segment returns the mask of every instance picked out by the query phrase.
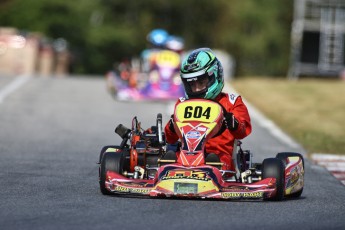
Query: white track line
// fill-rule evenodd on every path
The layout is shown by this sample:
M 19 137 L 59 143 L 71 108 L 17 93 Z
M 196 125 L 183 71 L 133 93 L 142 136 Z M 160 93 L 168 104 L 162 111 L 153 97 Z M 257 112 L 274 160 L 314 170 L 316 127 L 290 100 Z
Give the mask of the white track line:
M 4 87 L 5 88 L 0 89 L 0 104 L 3 103 L 4 99 L 12 93 L 19 88 L 28 81 L 31 77 L 27 75 L 21 75 L 17 77 L 14 80 Z
M 249 113 L 252 119 L 257 121 L 259 125 L 260 126 L 266 129 L 270 133 L 282 142 L 293 148 L 301 148 L 301 146 L 297 143 L 289 136 L 285 133 L 271 120 L 270 120 L 266 117 L 249 103 L 246 100 L 245 104 L 246 103 Z

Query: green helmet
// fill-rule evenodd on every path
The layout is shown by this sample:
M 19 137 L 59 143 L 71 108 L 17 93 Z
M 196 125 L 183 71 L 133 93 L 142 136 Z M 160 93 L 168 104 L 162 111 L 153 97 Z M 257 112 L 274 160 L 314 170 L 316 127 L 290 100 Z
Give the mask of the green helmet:
M 222 90 L 224 86 L 223 69 L 220 62 L 216 57 L 212 50 L 208 48 L 200 48 L 192 51 L 182 63 L 180 71 L 180 75 L 183 83 L 185 91 L 185 95 L 187 99 L 192 98 L 197 98 L 214 99 L 219 95 Z M 205 86 L 202 88 L 193 89 L 193 85 L 197 84 L 199 82 L 205 82 Z

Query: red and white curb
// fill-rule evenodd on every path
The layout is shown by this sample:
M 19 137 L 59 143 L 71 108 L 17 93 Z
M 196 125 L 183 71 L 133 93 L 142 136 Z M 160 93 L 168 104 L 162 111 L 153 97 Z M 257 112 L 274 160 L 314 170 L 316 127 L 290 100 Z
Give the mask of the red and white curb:
M 322 154 L 312 154 L 311 157 L 312 161 L 316 164 L 324 167 L 334 175 L 337 179 L 341 181 L 341 183 L 345 185 L 345 155 L 340 155 Z

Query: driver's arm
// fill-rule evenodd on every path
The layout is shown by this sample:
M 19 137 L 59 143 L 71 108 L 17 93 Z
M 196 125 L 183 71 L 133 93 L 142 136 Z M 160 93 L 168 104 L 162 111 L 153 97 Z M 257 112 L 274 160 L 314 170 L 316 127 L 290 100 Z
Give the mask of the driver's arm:
M 239 96 L 236 100 L 230 112 L 233 113 L 234 117 L 237 119 L 238 123 L 238 127 L 234 130 L 230 131 L 234 136 L 237 139 L 242 139 L 250 134 L 252 130 L 251 122 L 249 114 L 246 106 L 243 101 L 241 97 Z
M 172 117 L 166 125 L 164 130 L 165 134 L 166 142 L 170 144 L 173 144 L 177 142 L 179 138 L 174 129 L 173 120 L 173 118 Z

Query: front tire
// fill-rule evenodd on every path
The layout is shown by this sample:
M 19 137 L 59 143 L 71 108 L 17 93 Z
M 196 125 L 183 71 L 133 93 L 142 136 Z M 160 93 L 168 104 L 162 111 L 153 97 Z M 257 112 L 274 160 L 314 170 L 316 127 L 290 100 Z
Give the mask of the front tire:
M 116 149 L 120 149 L 120 146 L 114 145 L 107 145 L 109 146 L 104 146 L 101 150 L 99 155 L 99 159 L 98 163 L 100 164 L 103 157 L 106 152 L 107 149 L 110 148 Z
M 277 191 L 275 196 L 270 198 L 266 197 L 265 196 L 264 200 L 273 201 L 280 201 L 284 198 L 285 178 L 285 167 L 283 161 L 277 158 L 268 158 L 263 161 L 262 166 L 262 177 L 263 179 L 268 178 L 275 178 L 276 180 L 276 185 Z
M 107 171 L 112 171 L 121 174 L 123 173 L 124 161 L 124 156 L 122 152 L 107 152 L 103 155 L 99 169 L 99 179 L 100 189 L 103 195 L 109 195 L 112 193 L 106 188 L 105 184 L 106 180 L 106 175 Z

